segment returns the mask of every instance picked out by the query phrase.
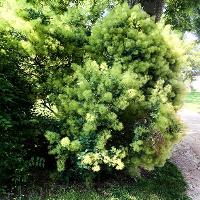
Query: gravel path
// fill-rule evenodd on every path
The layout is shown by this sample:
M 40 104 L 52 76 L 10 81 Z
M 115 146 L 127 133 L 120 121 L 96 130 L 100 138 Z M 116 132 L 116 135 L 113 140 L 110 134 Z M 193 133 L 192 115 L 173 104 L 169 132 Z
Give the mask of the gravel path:
M 200 114 L 197 113 L 186 109 L 184 109 L 179 112 L 180 117 L 186 125 L 188 130 L 186 135 L 180 143 L 175 146 L 171 159 L 173 163 L 175 163 L 182 172 L 183 175 L 188 183 L 189 188 L 188 189 L 188 195 L 194 200 L 200 200 Z

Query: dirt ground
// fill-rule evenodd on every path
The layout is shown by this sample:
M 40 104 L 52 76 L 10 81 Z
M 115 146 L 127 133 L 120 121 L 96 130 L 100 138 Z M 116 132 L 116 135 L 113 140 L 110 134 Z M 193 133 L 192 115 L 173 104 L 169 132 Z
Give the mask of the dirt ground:
M 186 125 L 187 126 L 186 133 L 186 134 L 180 143 L 175 146 L 171 159 L 173 163 L 175 163 L 181 171 L 187 182 L 189 187 L 188 188 L 188 195 L 194 200 L 200 200 L 200 114 L 196 112 L 185 109 L 182 109 L 178 114 Z

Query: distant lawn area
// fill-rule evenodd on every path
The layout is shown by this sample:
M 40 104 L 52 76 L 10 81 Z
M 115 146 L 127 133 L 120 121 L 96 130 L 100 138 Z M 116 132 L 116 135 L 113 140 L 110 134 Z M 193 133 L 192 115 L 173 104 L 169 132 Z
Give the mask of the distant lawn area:
M 145 173 L 145 178 L 143 178 L 136 180 L 132 178 L 123 176 L 112 177 L 106 177 L 106 180 L 97 181 L 93 187 L 87 188 L 81 184 L 75 185 L 66 184 L 66 186 L 60 186 L 56 184 L 51 184 L 49 183 L 42 186 L 31 186 L 27 188 L 22 189 L 19 196 L 18 195 L 11 199 L 20 200 L 191 200 L 187 197 L 186 190 L 187 186 L 185 181 L 181 173 L 173 163 L 167 162 L 163 168 L 156 168 L 153 172 L 149 173 Z
M 184 107 L 188 109 L 191 109 L 192 110 L 200 113 L 200 92 L 198 92 L 194 90 L 190 92 L 190 94 L 189 92 L 185 98 L 185 102 Z

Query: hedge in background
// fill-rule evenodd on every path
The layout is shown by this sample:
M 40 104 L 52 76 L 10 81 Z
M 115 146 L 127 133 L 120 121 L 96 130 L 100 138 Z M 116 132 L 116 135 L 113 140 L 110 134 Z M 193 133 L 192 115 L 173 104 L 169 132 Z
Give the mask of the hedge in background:
M 26 142 L 29 137 L 30 122 L 31 118 L 31 109 L 34 103 L 35 99 L 32 86 L 30 81 L 29 81 L 25 72 L 23 69 L 24 65 L 23 64 L 27 58 L 27 54 L 18 46 L 18 42 L 17 37 L 21 37 L 16 33 L 5 23 L 7 31 L 5 31 L 4 27 L 0 25 L 0 38 L 1 36 L 0 45 L 0 139 L 0 188 L 1 190 L 1 185 L 5 186 L 5 183 L 12 181 L 16 182 L 20 182 L 24 181 L 27 177 L 27 165 L 28 163 L 26 159 L 28 149 L 26 149 Z

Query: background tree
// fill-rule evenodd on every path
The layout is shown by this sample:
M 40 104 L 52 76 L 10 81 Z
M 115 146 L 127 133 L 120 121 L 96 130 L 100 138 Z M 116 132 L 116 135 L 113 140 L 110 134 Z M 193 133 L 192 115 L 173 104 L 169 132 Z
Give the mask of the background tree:
M 189 56 L 188 54 L 189 60 L 189 61 L 191 69 L 189 72 L 191 78 L 194 79 L 195 79 L 196 76 L 200 76 L 200 48 L 198 44 L 195 44 L 191 50 L 189 52 Z
M 200 1 L 198 0 L 191 1 L 183 0 L 170 0 L 166 2 L 165 19 L 167 23 L 171 24 L 174 28 L 179 30 L 183 32 L 187 31 L 191 31 L 196 33 L 199 34 L 200 11 Z
M 142 6 L 144 10 L 145 11 L 151 16 L 155 16 L 155 20 L 156 22 L 159 21 L 163 13 L 164 6 L 165 2 L 165 0 L 128 0 L 128 3 L 130 7 L 134 6 L 135 4 L 140 3 Z
M 198 0 L 189 0 L 191 1 L 185 0 L 128 0 L 128 2 L 131 7 L 136 4 L 140 3 L 145 11 L 151 16 L 155 16 L 155 20 L 158 21 L 161 19 L 162 14 L 164 14 L 164 18 L 166 22 L 170 24 L 173 28 L 178 30 L 182 32 L 189 31 L 196 32 L 194 33 L 200 34 L 200 28 L 199 30 L 200 24 L 200 1 Z

